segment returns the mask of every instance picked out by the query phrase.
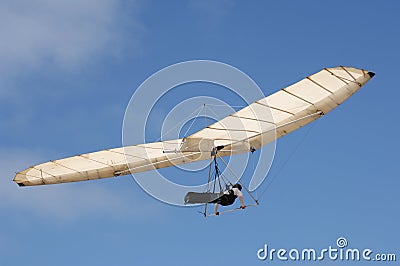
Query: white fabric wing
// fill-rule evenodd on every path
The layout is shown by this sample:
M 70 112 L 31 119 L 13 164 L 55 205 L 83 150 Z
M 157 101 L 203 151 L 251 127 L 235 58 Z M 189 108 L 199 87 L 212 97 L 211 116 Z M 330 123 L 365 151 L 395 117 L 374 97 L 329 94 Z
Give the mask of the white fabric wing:
M 238 111 L 184 139 L 180 139 L 105 150 L 52 161 L 30 167 L 16 174 L 14 181 L 21 186 L 51 184 L 98 179 L 145 171 L 202 160 L 209 159 L 212 148 L 218 146 L 222 149 L 218 152 L 223 156 L 238 153 L 247 152 L 252 148 L 256 149 L 313 121 L 319 117 L 329 112 L 343 102 L 374 76 L 374 73 L 365 70 L 348 67 L 336 67 L 334 68 L 327 68 L 273 94 L 257 101 Z M 167 153 L 163 152 L 177 150 L 177 152 Z

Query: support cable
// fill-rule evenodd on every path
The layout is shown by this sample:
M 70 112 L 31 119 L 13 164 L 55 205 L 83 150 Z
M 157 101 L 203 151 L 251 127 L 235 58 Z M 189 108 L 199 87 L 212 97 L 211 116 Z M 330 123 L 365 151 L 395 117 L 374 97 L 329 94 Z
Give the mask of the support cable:
M 257 199 L 255 198 L 254 197 L 250 191 L 248 189 L 241 181 L 241 180 L 233 171 L 226 162 L 225 162 L 221 156 L 218 156 L 225 165 L 226 167 L 232 174 L 237 180 L 237 182 L 241 184 L 242 186 L 250 196 L 255 202 L 258 206 L 259 203 Z
M 265 188 L 258 197 L 257 201 L 258 200 L 262 197 L 269 188 L 278 175 L 280 174 L 285 167 L 286 165 L 297 151 L 301 145 L 303 143 L 313 127 L 318 123 L 314 122 L 309 128 L 305 134 L 292 151 L 282 164 L 279 166 L 277 171 L 275 175 L 273 175 L 270 179 L 270 181 Z

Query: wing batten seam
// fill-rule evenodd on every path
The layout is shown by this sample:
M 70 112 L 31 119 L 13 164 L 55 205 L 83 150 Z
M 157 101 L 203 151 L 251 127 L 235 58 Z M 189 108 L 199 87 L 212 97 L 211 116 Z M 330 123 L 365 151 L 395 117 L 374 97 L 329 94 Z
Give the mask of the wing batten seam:
M 220 128 L 215 128 L 208 126 L 207 128 L 214 130 L 230 131 L 241 132 L 247 132 L 258 133 L 256 134 L 260 133 L 260 132 L 252 130 L 244 129 L 232 129 L 226 128 L 228 129 Z
M 106 149 L 105 151 L 107 151 L 118 154 L 126 156 L 128 156 L 144 160 L 148 160 L 145 158 L 144 158 L 134 155 L 128 154 L 124 152 L 120 152 L 114 151 L 110 149 Z
M 297 95 L 286 90 L 286 88 L 281 90 L 282 91 L 283 91 L 303 101 L 315 107 L 315 104 Z
M 50 161 L 53 163 L 59 166 L 72 171 L 77 173 L 81 173 L 81 172 L 77 170 L 64 165 L 58 162 L 57 163 L 55 159 L 54 161 Z
M 333 92 L 328 89 L 314 80 L 310 77 L 307 77 L 308 81 L 309 80 L 324 90 L 330 93 L 331 94 L 333 94 Z
M 352 78 L 353 78 L 354 81 L 356 81 L 356 78 L 343 66 L 339 66 Z
M 80 157 L 90 161 L 104 165 L 108 167 L 116 168 L 114 167 L 116 166 L 108 164 L 100 161 L 96 160 L 86 157 L 85 157 L 81 154 L 82 155 L 77 155 Z
M 275 125 L 275 123 L 270 121 L 259 119 L 247 117 L 237 116 L 233 114 L 229 115 L 229 116 L 241 119 L 243 119 L 257 121 L 265 123 L 269 123 L 270 124 Z

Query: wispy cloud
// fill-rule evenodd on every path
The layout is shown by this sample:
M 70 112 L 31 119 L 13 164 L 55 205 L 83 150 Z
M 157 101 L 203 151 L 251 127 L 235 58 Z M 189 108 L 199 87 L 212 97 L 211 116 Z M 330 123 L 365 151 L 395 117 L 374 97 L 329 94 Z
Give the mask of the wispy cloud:
M 114 60 L 118 60 L 124 56 L 137 54 L 143 28 L 137 17 L 142 5 L 135 1 L 91 0 L 84 1 L 76 0 L 62 0 L 58 1 L 44 0 L 23 0 L 17 1 L 5 0 L 0 2 L 0 132 L 11 140 L 9 132 L 13 132 L 14 141 L 19 136 L 27 137 L 27 132 L 35 131 L 39 128 L 44 131 L 49 130 L 45 125 L 57 126 L 57 130 L 61 131 L 66 127 L 68 122 L 80 123 L 87 127 L 91 120 L 87 115 L 83 117 L 82 113 L 87 114 L 89 110 L 76 108 L 63 109 L 64 106 L 72 106 L 73 102 L 68 105 L 61 105 L 67 99 L 71 100 L 72 91 L 83 90 L 79 85 L 80 80 L 84 79 L 87 69 L 96 69 L 97 65 Z M 121 111 L 115 111 L 115 103 L 108 102 L 100 107 L 96 112 L 107 117 L 113 115 L 112 120 L 121 119 Z M 94 90 L 98 84 L 94 81 L 89 83 L 92 87 L 84 87 L 90 90 Z M 63 125 L 60 121 L 67 121 Z M 83 118 L 78 121 L 77 117 Z
M 74 0 L 53 1 L 49 0 L 42 0 L 30 1 L 26 0 L 18 1 L 6 0 L 0 2 L 0 69 L 2 73 L 1 86 L 4 94 L 4 86 L 9 85 L 16 78 L 31 70 L 37 70 L 44 66 L 48 67 L 52 66 L 66 70 L 78 70 L 89 63 L 96 62 L 97 58 L 107 56 L 118 57 L 126 47 L 130 51 L 134 50 L 136 44 L 133 40 L 137 41 L 140 28 L 133 15 L 135 11 L 131 4 L 129 9 L 124 9 L 122 2 L 109 0 L 90 0 L 86 1 Z M 127 38 L 132 36 L 136 38 Z
M 202 24 L 206 23 L 210 26 L 216 26 L 221 23 L 221 22 L 230 11 L 235 5 L 235 2 L 227 0 L 220 0 L 216 1 L 212 0 L 196 1 L 189 1 L 189 7 L 196 11 L 200 13 L 200 16 L 198 16 L 201 20 Z
M 139 6 L 125 1 L 101 0 L 69 0 L 53 1 L 49 0 L 19 1 L 6 0 L 0 2 L 0 92 L 1 106 L 0 127 L 4 132 L 30 132 L 39 122 L 44 131 L 47 123 L 61 131 L 73 122 L 87 127 L 91 118 L 90 113 L 71 110 L 54 116 L 41 113 L 44 117 L 38 121 L 34 103 L 41 103 L 51 101 L 47 99 L 43 100 L 41 96 L 49 94 L 58 100 L 63 100 L 63 95 L 54 97 L 57 92 L 52 86 L 45 86 L 35 93 L 30 92 L 28 87 L 21 86 L 20 81 L 37 73 L 49 71 L 58 75 L 64 71 L 78 74 L 87 67 L 111 59 L 117 59 L 127 53 L 136 52 L 142 29 L 135 17 Z M 28 214 L 32 217 L 63 221 L 73 221 L 93 217 L 124 217 L 124 219 L 142 219 L 154 215 L 162 205 L 155 202 L 149 202 L 131 192 L 140 190 L 132 180 L 126 186 L 127 179 L 93 182 L 26 188 L 20 188 L 11 181 L 15 173 L 29 166 L 49 159 L 49 152 L 43 151 L 49 147 L 43 144 L 40 151 L 32 151 L 10 144 L 8 148 L 0 147 L 0 212 L 13 216 Z M 114 118 L 123 114 L 111 105 L 102 107 L 100 111 Z M 141 212 L 138 216 L 134 209 L 140 205 Z M 63 138 L 60 133 L 56 138 Z M 57 104 L 56 100 L 51 104 Z M 28 133 L 24 137 L 29 137 Z

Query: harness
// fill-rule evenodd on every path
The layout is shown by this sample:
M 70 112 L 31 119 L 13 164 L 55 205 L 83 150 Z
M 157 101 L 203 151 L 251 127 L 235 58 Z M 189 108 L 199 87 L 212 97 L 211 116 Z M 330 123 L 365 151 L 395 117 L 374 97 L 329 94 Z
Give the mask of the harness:
M 210 202 L 211 203 L 217 203 L 223 206 L 227 206 L 232 205 L 235 201 L 237 197 L 232 189 L 230 189 L 227 191 L 222 195 L 218 198 Z

